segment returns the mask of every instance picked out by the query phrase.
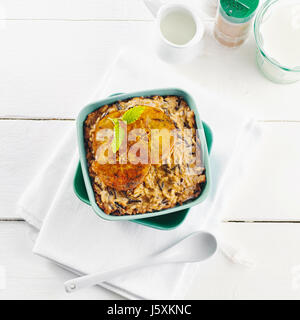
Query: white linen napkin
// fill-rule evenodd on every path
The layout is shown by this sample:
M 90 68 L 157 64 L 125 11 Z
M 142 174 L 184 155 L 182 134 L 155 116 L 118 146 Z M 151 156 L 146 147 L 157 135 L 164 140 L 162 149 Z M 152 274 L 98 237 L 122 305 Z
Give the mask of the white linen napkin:
M 65 268 L 79 274 L 85 274 L 100 271 L 107 271 L 163 249 L 182 237 L 200 228 L 215 229 L 221 218 L 223 204 L 231 192 L 231 188 L 240 177 L 240 171 L 258 138 L 257 127 L 235 108 L 213 94 L 194 85 L 169 66 L 147 53 L 136 50 L 125 50 L 118 57 L 102 80 L 100 87 L 93 99 L 96 101 L 113 93 L 135 91 L 144 89 L 166 87 L 179 87 L 191 93 L 197 102 L 201 119 L 208 123 L 213 132 L 214 140 L 211 156 L 212 189 L 208 198 L 205 202 L 193 208 L 182 225 L 172 231 L 162 231 L 139 225 L 132 222 L 109 222 L 97 217 L 89 206 L 81 202 L 73 192 L 73 178 L 78 161 L 75 128 L 69 131 L 50 156 L 21 198 L 18 205 L 20 215 L 33 226 L 40 230 L 33 251 L 37 254 L 51 260 Z M 127 274 L 101 285 L 128 298 L 137 299 L 168 299 L 183 298 L 196 269 L 196 265 L 177 264 L 153 267 Z

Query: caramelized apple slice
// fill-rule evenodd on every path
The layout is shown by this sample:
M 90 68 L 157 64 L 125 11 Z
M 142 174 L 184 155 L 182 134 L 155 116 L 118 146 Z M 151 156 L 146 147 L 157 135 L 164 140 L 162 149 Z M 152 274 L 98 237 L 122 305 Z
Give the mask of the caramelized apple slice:
M 173 121 L 160 109 L 153 107 L 147 107 L 141 117 L 141 121 L 142 120 L 149 133 L 149 161 L 153 164 L 161 164 L 170 161 L 173 152 L 174 146 L 174 138 L 172 133 L 175 128 Z
M 111 146 L 114 135 L 114 123 L 109 119 L 116 118 L 121 118 L 125 111 L 116 111 L 111 113 L 99 121 L 95 129 L 93 143 L 93 150 L 95 155 L 96 161 L 93 162 L 92 167 L 93 171 L 100 177 L 104 184 L 117 190 L 125 190 L 132 189 L 142 183 L 149 170 L 151 163 L 153 159 L 152 155 L 155 154 L 157 159 L 164 161 L 165 157 L 169 156 L 172 152 L 174 144 L 174 139 L 167 134 L 176 128 L 171 120 L 162 110 L 151 107 L 146 107 L 140 118 L 126 127 L 125 123 L 120 122 L 120 126 L 125 130 L 125 137 L 122 142 L 119 150 L 114 154 Z

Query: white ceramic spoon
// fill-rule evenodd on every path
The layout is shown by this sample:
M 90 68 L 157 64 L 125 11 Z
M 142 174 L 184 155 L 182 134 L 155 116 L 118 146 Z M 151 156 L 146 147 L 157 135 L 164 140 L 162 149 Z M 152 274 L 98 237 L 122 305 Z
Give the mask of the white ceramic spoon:
M 151 256 L 145 258 L 139 262 L 134 264 L 103 273 L 101 272 L 76 278 L 68 281 L 64 284 L 66 292 L 71 293 L 83 288 L 99 284 L 104 281 L 110 280 L 125 273 L 127 273 L 138 269 L 156 265 L 174 263 L 185 263 L 200 262 L 205 260 L 212 256 L 216 252 L 217 246 L 217 240 L 212 234 L 203 231 L 199 231 L 189 235 L 165 250 Z

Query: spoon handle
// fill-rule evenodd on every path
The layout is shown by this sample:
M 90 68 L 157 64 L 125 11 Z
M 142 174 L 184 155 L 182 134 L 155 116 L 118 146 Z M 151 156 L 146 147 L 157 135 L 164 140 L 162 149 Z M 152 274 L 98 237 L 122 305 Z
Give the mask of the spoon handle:
M 111 271 L 105 272 L 100 272 L 75 278 L 65 282 L 64 285 L 66 292 L 71 293 L 72 293 L 78 290 L 89 287 L 114 278 L 118 276 L 135 270 L 141 268 L 155 264 L 155 260 L 152 261 L 146 260 L 141 261 L 141 262 L 124 267 L 119 268 Z

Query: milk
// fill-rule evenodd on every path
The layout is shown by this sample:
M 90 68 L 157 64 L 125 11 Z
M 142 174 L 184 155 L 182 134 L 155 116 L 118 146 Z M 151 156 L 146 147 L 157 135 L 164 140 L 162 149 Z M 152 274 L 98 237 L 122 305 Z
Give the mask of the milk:
M 160 26 L 161 32 L 165 39 L 172 43 L 176 45 L 183 45 L 187 44 L 191 40 L 192 40 L 196 33 L 197 27 L 195 22 L 191 14 L 184 10 L 175 10 L 165 14 L 167 15 L 161 19 Z
M 292 69 L 300 65 L 300 1 L 286 5 L 284 0 L 281 5 L 277 5 L 267 13 L 260 27 L 260 33 L 262 37 L 263 51 L 269 56 L 278 62 L 282 66 Z

